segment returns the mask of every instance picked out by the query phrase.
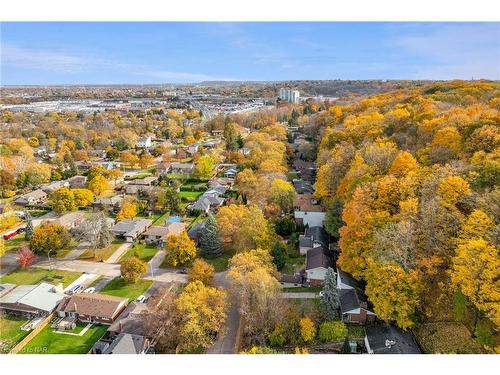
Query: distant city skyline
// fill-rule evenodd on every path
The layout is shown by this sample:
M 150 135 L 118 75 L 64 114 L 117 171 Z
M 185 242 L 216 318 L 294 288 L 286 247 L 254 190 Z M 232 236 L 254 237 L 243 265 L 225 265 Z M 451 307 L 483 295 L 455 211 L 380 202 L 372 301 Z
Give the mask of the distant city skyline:
M 443 80 L 450 79 L 500 79 L 500 23 L 311 23 L 307 22 L 287 23 L 280 22 L 262 23 L 153 23 L 95 23 L 28 23 L 1 23 L 1 69 L 0 84 L 5 85 L 140 84 L 195 83 L 203 81 L 266 81 L 348 79 L 419 79 Z

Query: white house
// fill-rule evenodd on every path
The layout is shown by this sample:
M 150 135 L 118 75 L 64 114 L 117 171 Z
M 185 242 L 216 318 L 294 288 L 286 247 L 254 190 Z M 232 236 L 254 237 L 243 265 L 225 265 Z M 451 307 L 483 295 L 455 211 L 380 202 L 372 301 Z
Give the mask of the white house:
M 325 219 L 326 214 L 321 206 L 317 202 L 313 197 L 312 194 L 298 194 L 296 197 L 294 214 L 295 220 L 311 227 L 322 226 Z
M 322 285 L 326 275 L 327 269 L 334 266 L 334 263 L 329 251 L 322 246 L 319 246 L 308 251 L 306 255 L 306 265 L 305 269 L 306 277 L 307 282 L 312 286 L 318 286 Z
M 152 137 L 150 136 L 146 136 L 144 137 L 140 137 L 137 142 L 137 148 L 139 148 L 148 149 L 152 147 Z

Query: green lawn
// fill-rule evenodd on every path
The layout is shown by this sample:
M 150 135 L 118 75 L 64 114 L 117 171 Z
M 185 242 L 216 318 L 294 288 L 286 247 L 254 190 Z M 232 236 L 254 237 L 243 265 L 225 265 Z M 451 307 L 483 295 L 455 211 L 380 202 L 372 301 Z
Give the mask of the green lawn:
M 148 262 L 160 249 L 155 245 L 141 244 L 136 244 L 130 248 L 119 260 L 121 261 L 125 260 L 135 255 L 144 262 Z
M 286 256 L 286 262 L 285 266 L 281 271 L 282 273 L 287 274 L 293 274 L 300 270 L 300 269 L 304 267 L 305 263 L 305 255 L 300 255 L 296 257 L 291 257 L 288 253 Z
M 9 351 L 19 342 L 26 336 L 29 334 L 29 331 L 23 331 L 19 328 L 28 322 L 26 319 L 21 318 L 9 315 L 5 315 L 0 318 L 0 353 L 6 353 Z
M 208 184 L 203 182 L 195 181 L 190 181 L 181 185 L 180 190 L 183 191 L 189 191 L 202 192 L 208 189 Z
M 365 336 L 365 334 L 364 327 L 360 326 L 347 325 L 348 333 L 348 337 L 351 338 L 364 338 Z
M 153 225 L 164 225 L 162 224 L 167 220 L 170 215 L 170 212 L 167 212 L 163 214 L 159 214 L 154 220 Z
M 89 352 L 96 341 L 100 339 L 108 329 L 108 326 L 102 325 L 94 325 L 82 336 L 67 335 L 55 332 L 49 323 L 48 325 L 37 334 L 19 353 L 26 354 L 85 354 Z
M 5 249 L 6 252 L 18 251 L 19 250 L 24 246 L 28 246 L 29 242 L 25 240 L 25 233 L 22 233 L 8 240 L 4 241 Z
M 42 281 L 54 284 L 61 283 L 65 286 L 67 286 L 79 277 L 81 273 L 56 270 L 49 270 L 37 268 L 28 268 L 26 269 L 18 269 L 6 275 L 0 277 L 0 283 L 10 283 L 20 285 L 30 285 L 37 284 Z
M 215 270 L 215 272 L 221 272 L 227 270 L 228 266 L 228 262 L 234 254 L 226 252 L 224 252 L 220 257 L 209 259 L 204 258 L 202 259 L 213 266 Z
M 283 291 L 286 292 L 297 292 L 318 293 L 322 290 L 322 287 L 292 287 L 288 288 L 283 288 Z
M 140 295 L 144 294 L 144 292 L 150 288 L 154 281 L 141 279 L 136 283 L 127 284 L 124 279 L 119 276 L 109 282 L 100 292 L 102 294 L 112 295 L 120 297 L 125 297 L 129 299 L 129 301 L 136 299 Z
M 182 191 L 179 193 L 181 198 L 191 199 L 194 200 L 196 199 L 203 194 L 203 192 L 191 191 Z
M 81 255 L 80 255 L 79 259 L 88 260 L 94 260 L 98 261 L 103 260 L 107 260 L 118 248 L 120 246 L 125 242 L 121 240 L 114 240 L 110 245 L 105 248 L 96 250 L 96 256 L 94 259 L 94 253 L 92 249 L 88 249 Z

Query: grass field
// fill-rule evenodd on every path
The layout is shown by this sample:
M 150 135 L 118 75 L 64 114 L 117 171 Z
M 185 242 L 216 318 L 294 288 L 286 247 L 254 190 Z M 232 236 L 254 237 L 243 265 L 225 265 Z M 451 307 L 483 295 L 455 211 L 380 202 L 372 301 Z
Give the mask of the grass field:
M 293 274 L 300 270 L 305 264 L 305 256 L 302 255 L 297 257 L 291 257 L 291 256 L 287 254 L 286 257 L 286 262 L 285 266 L 281 271 L 282 273 L 287 274 Z
M 23 331 L 19 328 L 24 325 L 28 321 L 25 319 L 8 315 L 3 315 L 5 316 L 0 317 L 0 353 L 6 353 L 9 351 L 19 342 L 26 336 L 29 334 L 29 331 Z
M 107 284 L 100 292 L 102 294 L 112 295 L 120 297 L 125 297 L 129 299 L 129 301 L 136 299 L 140 295 L 144 294 L 144 292 L 150 288 L 154 281 L 140 279 L 137 283 L 133 284 L 133 283 L 127 284 L 125 280 L 120 277 L 116 277 Z
M 286 292 L 308 293 L 319 293 L 322 289 L 322 287 L 292 287 L 288 288 L 283 288 L 283 291 Z
M 19 269 L 0 277 L 0 283 L 10 283 L 20 285 L 30 285 L 37 284 L 42 281 L 54 284 L 61 283 L 66 286 L 75 280 L 80 276 L 80 273 L 74 272 L 55 270 L 49 270 L 37 268 L 28 268 L 26 269 Z
M 234 254 L 226 252 L 224 252 L 221 256 L 216 258 L 210 259 L 203 258 L 205 261 L 213 266 L 215 270 L 215 272 L 221 272 L 227 270 L 228 266 L 228 262 L 229 260 Z
M 25 240 L 25 233 L 22 233 L 8 240 L 4 241 L 5 249 L 6 252 L 18 251 L 19 250 L 24 246 L 28 246 L 28 241 Z
M 41 330 L 19 353 L 26 354 L 84 354 L 89 352 L 96 341 L 98 341 L 104 334 L 109 326 L 102 325 L 93 325 L 86 333 L 81 336 L 68 335 L 54 332 L 53 328 L 49 324 Z
M 154 245 L 140 244 L 136 244 L 128 250 L 119 260 L 122 261 L 127 259 L 135 255 L 137 255 L 140 260 L 147 262 L 159 251 L 158 247 Z
M 170 212 L 167 212 L 163 214 L 158 214 L 158 215 L 154 220 L 153 225 L 163 225 L 164 221 L 167 220 L 170 215 Z
M 196 199 L 203 194 L 203 192 L 193 191 L 182 191 L 179 193 L 181 198 L 191 199 L 194 200 Z
M 94 260 L 98 261 L 102 260 L 106 260 L 117 250 L 119 246 L 123 244 L 124 242 L 120 240 L 114 240 L 110 245 L 105 248 L 96 250 L 96 256 L 94 259 L 94 253 L 92 249 L 88 249 L 81 255 L 80 255 L 79 259 L 88 260 Z

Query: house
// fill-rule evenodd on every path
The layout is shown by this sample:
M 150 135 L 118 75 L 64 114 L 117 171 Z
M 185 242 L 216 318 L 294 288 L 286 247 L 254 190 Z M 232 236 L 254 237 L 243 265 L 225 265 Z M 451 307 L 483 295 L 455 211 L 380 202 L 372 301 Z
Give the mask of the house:
M 165 226 L 150 226 L 143 234 L 144 238 L 147 243 L 162 244 L 169 232 L 168 228 Z
M 105 198 L 99 198 L 94 201 L 93 206 L 94 208 L 109 211 L 115 211 L 119 210 L 121 206 L 123 201 L 123 197 L 119 195 L 114 195 L 116 196 Z
M 191 155 L 193 155 L 200 149 L 198 148 L 202 145 L 199 143 L 194 143 L 192 144 L 187 146 L 186 149 L 187 153 Z
M 224 131 L 224 130 L 215 129 L 211 131 L 211 133 L 213 136 L 220 137 L 223 135 Z
M 87 177 L 85 176 L 73 176 L 67 180 L 71 188 L 83 188 L 86 186 L 87 182 Z
M 175 162 L 171 164 L 171 173 L 188 174 L 192 174 L 194 169 L 194 164 L 192 163 L 185 163 Z
M 136 147 L 139 148 L 148 149 L 152 147 L 152 137 L 150 136 L 143 136 L 145 137 L 140 137 L 137 142 Z
M 22 195 L 15 200 L 15 203 L 18 205 L 25 206 L 40 205 L 44 204 L 47 200 L 47 195 L 42 189 L 38 189 L 29 193 Z
M 84 219 L 84 215 L 82 212 L 76 211 L 74 212 L 66 213 L 60 217 L 53 219 L 49 219 L 50 222 L 56 224 L 61 225 L 67 229 L 69 230 L 74 228 L 80 224 Z
M 315 226 L 306 228 L 305 234 L 299 236 L 299 251 L 301 255 L 305 255 L 308 251 L 314 248 L 322 245 L 325 249 L 329 249 L 329 236 L 322 226 Z
M 44 192 L 49 193 L 59 189 L 60 188 L 65 187 L 69 187 L 70 185 L 71 184 L 67 181 L 69 180 L 62 180 L 58 181 L 54 181 L 50 183 L 44 185 L 43 184 L 41 188 Z
M 145 195 L 149 196 L 150 195 L 155 191 L 156 187 L 152 186 L 143 185 L 139 185 L 134 183 L 132 184 L 128 184 L 124 186 L 122 190 L 125 194 L 130 195 Z
M 311 286 L 318 286 L 322 285 L 325 278 L 326 273 L 327 269 L 334 266 L 333 257 L 330 251 L 322 246 L 318 246 L 308 251 L 306 255 L 306 265 L 305 269 L 306 279 L 307 283 Z
M 230 167 L 224 171 L 224 177 L 229 178 L 234 178 L 238 172 L 238 168 L 236 167 Z
M 131 182 L 131 184 L 145 186 L 151 186 L 157 182 L 158 181 L 158 177 L 154 176 L 150 176 L 140 179 L 136 179 Z
M 111 324 L 125 308 L 128 300 L 127 298 L 113 296 L 94 293 L 78 293 L 64 299 L 57 308 L 58 317 L 74 319 L 77 321 L 88 322 L 95 322 L 103 324 Z
M 307 193 L 305 194 L 300 194 L 296 195 L 294 204 L 295 208 L 294 213 L 295 220 L 299 223 L 301 223 L 310 227 L 318 226 L 322 226 L 325 219 L 326 214 L 323 209 L 318 203 L 311 193 Z
M 406 332 L 395 326 L 385 322 L 371 325 L 365 327 L 365 336 L 364 340 L 366 349 L 369 354 L 421 354 L 421 351 L 416 341 L 414 336 L 410 331 Z
M 160 175 L 164 175 L 170 173 L 172 165 L 168 162 L 162 162 L 158 164 L 157 163 L 156 169 L 158 174 Z
M 109 334 L 107 337 L 100 340 L 93 346 L 92 351 L 93 354 L 143 354 L 152 352 L 152 349 L 150 340 L 144 336 L 125 333 L 119 333 L 117 334 Z
M 201 221 L 192 226 L 188 233 L 189 238 L 193 240 L 197 245 L 201 237 L 201 234 L 205 225 L 205 221 Z
M 146 219 L 128 219 L 117 222 L 111 229 L 115 236 L 120 236 L 125 238 L 127 242 L 132 242 L 147 230 L 152 224 L 154 220 Z
M 54 311 L 58 305 L 65 297 L 63 290 L 62 284 L 54 285 L 43 282 L 37 285 L 20 285 L 16 287 L 9 287 L 7 291 L 0 296 L 0 311 L 30 318 L 47 316 Z
M 208 213 L 210 209 L 211 205 L 211 201 L 207 198 L 202 195 L 194 203 L 189 205 L 188 209 L 201 212 Z
M 300 179 L 293 179 L 292 182 L 297 193 L 298 194 L 302 194 L 313 193 L 314 191 L 312 184 L 308 181 L 307 181 Z
M 341 315 L 344 322 L 350 324 L 363 324 L 375 322 L 376 317 L 374 312 L 369 309 L 367 299 L 359 286 L 358 282 L 349 274 L 343 271 L 337 267 L 337 289 L 339 289 L 339 295 Z
M 227 189 L 231 189 L 234 184 L 234 178 L 220 177 L 216 177 L 209 181 L 209 187 L 212 188 L 219 186 L 223 186 L 227 188 Z
M 216 210 L 225 202 L 225 198 L 220 197 L 221 194 L 220 191 L 225 191 L 225 187 L 220 187 L 218 188 L 210 189 L 201 195 L 194 203 L 189 205 L 188 209 L 196 211 L 208 213 L 210 209 Z
M 282 287 L 287 288 L 302 287 L 303 285 L 303 276 L 305 276 L 301 273 L 300 273 L 292 275 L 286 274 L 281 275 L 280 282 L 281 283 Z

